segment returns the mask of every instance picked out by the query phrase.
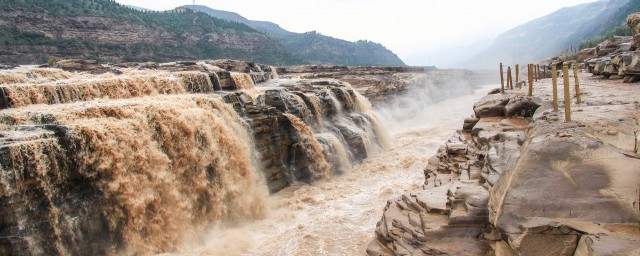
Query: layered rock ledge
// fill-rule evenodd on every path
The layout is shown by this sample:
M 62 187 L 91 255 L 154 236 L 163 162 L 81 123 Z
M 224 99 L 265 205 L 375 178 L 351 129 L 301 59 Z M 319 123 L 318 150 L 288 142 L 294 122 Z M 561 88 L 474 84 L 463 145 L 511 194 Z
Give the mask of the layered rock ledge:
M 526 89 L 488 95 L 474 106 L 475 117 L 466 119 L 463 127 L 442 146 L 426 168 L 424 186 L 388 202 L 367 253 L 374 255 L 640 255 L 640 158 L 637 151 L 639 123 L 640 91 L 637 85 L 623 85 L 621 81 L 607 81 L 581 74 L 583 103 L 572 102 L 574 122 L 564 122 L 564 112 L 553 113 L 550 79 L 544 79 L 534 86 L 534 97 L 525 97 Z
M 268 194 L 298 182 L 308 183 L 340 174 L 385 146 L 385 134 L 369 102 L 347 83 L 329 79 L 309 79 L 279 80 L 275 67 L 234 60 L 207 60 L 194 62 L 101 64 L 94 61 L 67 60 L 56 63 L 57 68 L 26 66 L 0 71 L 0 218 L 0 255 L 77 255 L 144 254 L 172 252 L 188 238 L 197 237 L 213 226 L 263 218 Z

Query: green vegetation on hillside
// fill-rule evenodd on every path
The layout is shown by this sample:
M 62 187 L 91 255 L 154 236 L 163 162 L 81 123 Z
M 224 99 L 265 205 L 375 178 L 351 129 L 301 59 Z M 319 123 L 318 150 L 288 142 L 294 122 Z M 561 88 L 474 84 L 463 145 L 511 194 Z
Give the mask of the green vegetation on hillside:
M 580 43 L 579 48 L 582 49 L 594 47 L 610 38 L 614 36 L 632 36 L 630 29 L 626 23 L 626 18 L 632 13 L 640 11 L 640 1 L 634 0 L 628 0 L 625 4 L 603 19 L 600 26 L 593 31 L 595 35 Z
M 581 50 L 587 48 L 592 48 L 612 37 L 617 36 L 632 36 L 630 28 L 626 25 L 620 25 L 620 26 L 613 28 L 613 29 L 602 36 L 597 36 L 580 44 L 579 49 Z
M 0 27 L 0 44 L 7 49 L 14 47 L 27 46 L 35 47 L 29 52 L 36 54 L 38 50 L 54 48 L 53 53 L 43 54 L 37 57 L 37 61 L 45 61 L 49 58 L 48 54 L 54 54 L 61 58 L 72 57 L 129 61 L 162 61 L 182 59 L 200 59 L 229 58 L 250 60 L 268 64 L 279 65 L 299 64 L 304 62 L 286 52 L 277 41 L 258 31 L 244 24 L 215 18 L 203 13 L 180 9 L 164 12 L 144 12 L 122 5 L 111 0 L 1 0 L 0 5 L 0 11 L 5 12 L 25 11 L 42 13 L 61 18 L 78 17 L 76 16 L 103 17 L 126 21 L 173 34 L 176 42 L 183 42 L 183 37 L 201 38 L 189 43 L 172 44 L 168 42 L 138 43 L 134 42 L 129 45 L 112 44 L 108 42 L 98 42 L 85 40 L 80 38 L 74 40 L 49 37 L 39 32 L 27 31 L 19 31 L 11 27 Z M 233 45 L 218 45 L 209 41 L 205 35 L 215 33 L 223 36 L 227 34 L 243 34 L 247 38 L 253 38 L 264 45 L 250 51 L 245 51 L 232 48 Z M 0 61 L 17 63 L 32 62 L 33 58 L 22 60 L 14 55 L 10 57 L 2 57 Z
M 0 54 L 0 62 L 19 63 L 32 63 L 36 61 L 45 61 L 51 57 L 62 58 L 84 58 L 103 59 L 111 61 L 166 61 L 182 59 L 205 59 L 228 58 L 249 60 L 274 65 L 313 64 L 360 65 L 390 65 L 403 66 L 404 64 L 395 54 L 379 44 L 367 41 L 350 42 L 314 33 L 299 34 L 286 31 L 274 23 L 250 21 L 237 14 L 223 11 L 216 11 L 204 6 L 198 11 L 190 11 L 191 5 L 162 12 L 142 10 L 120 4 L 112 0 L 0 0 L 0 12 L 7 14 L 17 13 L 17 16 L 30 22 L 41 23 L 26 27 L 37 29 L 30 31 L 19 31 L 18 20 L 5 22 L 6 26 L 0 26 L 0 46 L 4 46 L 5 55 Z M 155 34 L 168 40 L 131 41 L 125 44 L 112 42 L 107 39 L 103 41 L 90 40 L 86 38 L 65 38 L 38 28 L 47 26 L 47 18 L 39 18 L 34 13 L 63 21 L 53 29 L 84 29 L 83 22 L 85 18 L 98 17 L 125 22 L 134 26 L 144 28 L 148 34 Z M 216 17 L 216 15 L 226 15 L 234 18 L 230 20 Z M 107 28 L 110 32 L 119 31 L 117 25 Z M 83 17 L 80 21 L 75 17 Z

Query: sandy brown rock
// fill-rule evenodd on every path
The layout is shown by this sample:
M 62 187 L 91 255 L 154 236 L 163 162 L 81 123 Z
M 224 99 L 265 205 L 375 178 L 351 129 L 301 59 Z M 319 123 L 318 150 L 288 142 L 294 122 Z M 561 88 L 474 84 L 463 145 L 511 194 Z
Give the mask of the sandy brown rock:
M 629 28 L 631 28 L 632 33 L 634 37 L 635 47 L 635 49 L 640 49 L 640 13 L 635 13 L 628 16 L 627 21 Z
M 640 184 L 640 158 L 634 145 L 638 140 L 636 130 L 640 130 L 638 100 L 640 96 L 636 88 L 622 86 L 622 81 L 601 80 L 581 75 L 583 103 L 577 106 L 572 102 L 574 123 L 563 123 L 563 113 L 553 114 L 548 102 L 551 98 L 550 79 L 540 81 L 534 94 L 544 102 L 536 100 L 532 123 L 528 124 L 524 119 L 510 119 L 503 116 L 485 117 L 474 121 L 469 133 L 460 133 L 448 141 L 429 162 L 425 172 L 425 185 L 422 190 L 405 195 L 395 201 L 389 201 L 382 219 L 376 230 L 376 239 L 371 243 L 368 251 L 370 255 L 445 255 L 605 255 L 637 255 L 640 251 L 637 245 L 640 240 L 640 202 L 637 194 Z M 531 99 L 522 96 L 524 91 L 507 91 L 507 95 L 490 95 L 475 105 L 495 110 L 493 115 L 498 115 L 505 97 L 510 104 L 527 106 Z M 448 230 L 441 233 L 420 232 L 425 223 L 435 223 L 435 230 Z M 466 225 L 466 234 L 473 234 L 472 239 L 454 231 L 460 229 L 459 225 Z M 447 240 L 448 247 L 440 247 L 441 236 L 457 238 Z M 420 216 L 422 222 L 411 224 L 412 216 Z M 479 225 L 481 232 L 475 233 L 472 225 Z M 430 209 L 440 209 L 437 218 Z M 401 225 L 392 225 L 388 223 L 409 223 Z M 420 199 L 423 192 L 428 199 Z M 420 209 L 411 205 L 424 205 Z M 485 197 L 489 204 L 482 204 Z

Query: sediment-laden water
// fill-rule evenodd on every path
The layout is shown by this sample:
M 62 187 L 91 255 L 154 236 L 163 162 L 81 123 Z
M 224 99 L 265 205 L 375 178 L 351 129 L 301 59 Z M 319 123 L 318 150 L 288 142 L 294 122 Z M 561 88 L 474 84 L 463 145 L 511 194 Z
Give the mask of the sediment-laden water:
M 51 254 L 58 255 L 171 253 L 189 255 L 351 255 L 364 253 L 385 201 L 397 194 L 420 186 L 422 170 L 440 142 L 452 133 L 469 113 L 472 95 L 474 87 L 463 82 L 446 85 L 425 83 L 376 108 L 348 84 L 333 80 L 276 80 L 275 68 L 237 61 L 162 64 L 154 69 L 123 68 L 117 72 L 96 75 L 51 69 L 27 68 L 0 72 L 0 204 L 0 254 Z
M 187 242 L 175 255 L 364 255 L 366 247 L 373 237 L 375 227 L 386 201 L 408 191 L 420 188 L 424 179 L 424 169 L 430 157 L 438 148 L 456 129 L 460 129 L 463 118 L 471 115 L 472 104 L 489 90 L 485 87 L 475 90 L 465 84 L 457 88 L 459 92 L 448 94 L 452 98 L 434 100 L 430 97 L 416 98 L 415 104 L 400 106 L 392 103 L 384 109 L 380 109 L 379 113 L 395 113 L 403 111 L 417 111 L 411 119 L 398 120 L 391 115 L 382 116 L 388 125 L 395 128 L 390 131 L 390 145 L 387 150 L 374 154 L 342 175 L 310 184 L 296 184 L 270 196 L 268 200 L 268 212 L 265 219 L 231 227 L 220 226 L 212 230 L 199 242 Z M 459 96 L 468 92 L 472 94 Z M 395 123 L 408 125 L 391 125 Z M 440 89 L 435 87 L 428 90 Z

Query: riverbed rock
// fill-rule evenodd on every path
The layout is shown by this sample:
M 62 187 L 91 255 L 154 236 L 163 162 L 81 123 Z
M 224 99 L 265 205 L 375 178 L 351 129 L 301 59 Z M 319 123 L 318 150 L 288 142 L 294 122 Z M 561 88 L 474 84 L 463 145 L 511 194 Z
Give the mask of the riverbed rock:
M 540 98 L 528 96 L 520 97 L 512 98 L 505 107 L 505 116 L 510 117 L 518 116 L 519 117 L 532 117 L 536 110 L 542 105 L 542 101 Z
M 425 171 L 425 182 L 423 188 L 388 202 L 381 220 L 376 227 L 376 237 L 367 250 L 370 255 L 637 255 L 640 251 L 637 245 L 640 240 L 640 200 L 637 195 L 640 182 L 640 160 L 632 144 L 638 137 L 633 131 L 640 129 L 637 114 L 637 90 L 582 76 L 590 103 L 579 107 L 573 114 L 574 122 L 563 123 L 549 107 L 550 91 L 548 82 L 537 91 L 540 99 L 525 99 L 520 91 L 506 93 L 507 103 L 517 105 L 521 102 L 536 102 L 539 107 L 532 109 L 534 118 L 508 118 L 504 116 L 482 117 L 474 125 L 470 132 L 461 131 L 447 141 L 429 161 Z M 457 232 L 462 224 L 466 225 L 465 233 L 474 239 Z M 489 192 L 488 204 L 483 204 L 484 192 Z M 420 200 L 420 193 L 426 193 L 431 200 Z M 444 213 L 439 216 L 428 210 L 434 208 Z M 480 233 L 475 233 L 473 224 L 482 227 Z M 416 207 L 412 205 L 425 205 L 433 207 Z M 487 96 L 480 101 L 488 102 Z M 471 195 L 464 198 L 457 195 Z
M 474 104 L 474 110 L 475 116 L 479 118 L 492 117 L 498 117 L 505 116 L 505 106 L 509 103 L 510 99 L 509 97 L 503 94 L 489 94 Z
M 468 121 L 482 127 L 477 136 L 464 132 L 458 132 L 447 141 L 430 160 L 425 170 L 425 183 L 422 189 L 404 195 L 395 200 L 388 201 L 382 218 L 376 227 L 376 239 L 370 243 L 366 253 L 370 255 L 483 255 L 493 251 L 492 246 L 501 239 L 501 234 L 488 225 L 488 212 L 489 189 L 497 180 L 501 172 L 515 164 L 519 156 L 520 143 L 524 138 L 525 122 L 499 118 L 474 119 Z M 483 140 L 475 139 L 484 134 L 494 134 L 491 139 Z M 487 239 L 477 239 L 483 237 Z
M 477 118 L 466 118 L 465 120 L 464 118 L 463 129 L 465 131 L 471 131 L 476 124 L 477 123 L 481 120 Z

